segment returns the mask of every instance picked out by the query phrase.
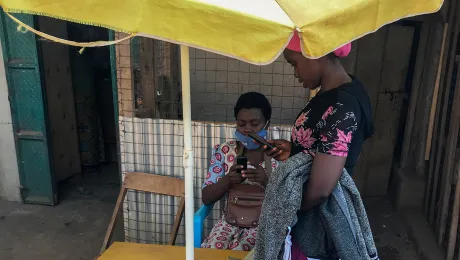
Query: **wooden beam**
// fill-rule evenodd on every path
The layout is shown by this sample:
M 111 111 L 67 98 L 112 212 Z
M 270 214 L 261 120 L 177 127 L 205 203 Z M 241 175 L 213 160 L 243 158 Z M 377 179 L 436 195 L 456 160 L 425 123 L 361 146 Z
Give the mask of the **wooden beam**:
M 431 193 L 429 222 L 433 222 L 436 214 L 436 205 L 438 205 L 438 199 L 436 195 L 439 185 L 438 183 L 441 170 L 441 163 L 444 159 L 443 152 L 444 152 L 445 140 L 444 136 L 447 116 L 447 111 L 449 102 L 448 101 L 452 79 L 454 65 L 457 48 L 458 33 L 460 24 L 460 19 L 456 19 L 456 12 L 451 12 L 452 17 L 451 21 L 455 21 L 455 27 L 449 26 L 449 28 L 452 28 L 452 33 L 448 33 L 449 36 L 453 36 L 450 39 L 447 60 L 447 68 L 443 72 L 444 77 L 441 75 L 441 82 L 442 90 L 436 113 L 439 116 L 436 116 L 437 120 L 434 127 L 437 131 L 432 141 L 432 147 L 436 147 L 436 152 L 433 152 L 430 157 L 430 174 L 434 174 L 433 183 L 433 189 Z M 460 4 L 456 4 L 455 10 L 459 10 Z M 459 1 L 453 1 L 456 3 Z
M 449 3 L 454 10 L 449 12 L 447 37 L 443 60 L 443 67 L 440 79 L 440 93 L 438 93 L 438 98 L 435 112 L 432 137 L 430 147 L 433 152 L 430 152 L 428 174 L 425 196 L 425 212 L 427 215 L 428 222 L 432 223 L 435 206 L 438 186 L 438 172 L 436 169 L 436 162 L 440 154 L 437 154 L 439 146 L 440 132 L 440 127 L 442 112 L 442 103 L 444 96 L 441 94 L 445 92 L 445 82 L 452 63 L 451 55 L 453 55 L 452 48 L 456 48 L 453 42 L 453 35 L 455 24 L 455 13 L 457 0 Z
M 457 149 L 455 158 L 456 164 L 454 171 L 455 177 L 456 182 L 455 187 L 454 199 L 452 209 L 452 214 L 450 228 L 448 241 L 447 248 L 447 256 L 446 260 L 453 260 L 456 247 L 458 232 L 458 226 L 460 206 L 460 149 Z
M 430 26 L 426 23 L 421 26 L 416 59 L 410 96 L 409 105 L 407 113 L 407 118 L 405 126 L 404 136 L 401 151 L 400 164 L 400 168 L 407 172 L 413 171 L 413 169 L 408 169 L 408 167 L 414 166 L 410 163 L 410 159 L 409 150 L 411 145 L 411 141 L 413 134 L 414 125 L 416 125 L 415 118 L 417 111 L 417 103 L 418 97 L 422 83 L 422 78 L 423 72 L 425 68 L 426 52 L 428 45 L 428 41 Z
M 155 57 L 154 53 L 155 47 L 155 40 L 150 38 L 143 37 L 140 41 L 140 51 L 139 55 L 140 71 L 140 97 L 135 101 L 139 103 L 140 110 L 144 111 L 146 114 L 141 116 L 148 118 L 159 118 L 159 113 L 157 108 L 156 95 L 157 86 L 156 85 L 156 76 Z
M 114 232 L 114 229 L 116 221 L 121 211 L 120 211 L 126 195 L 127 191 L 126 186 L 122 185 L 120 192 L 115 205 L 114 211 L 111 218 L 106 234 L 104 238 L 101 250 L 101 254 L 108 248 Z
M 448 23 L 444 25 L 444 30 L 441 50 L 437 73 L 432 102 L 430 114 L 430 117 L 426 142 L 427 144 L 425 152 L 425 160 L 429 160 L 431 148 L 431 142 L 433 133 L 434 121 L 438 96 L 440 81 L 441 77 L 441 73 L 444 65 L 443 61 L 446 41 L 448 27 Z
M 184 181 L 180 179 L 172 177 L 152 174 L 143 173 L 135 172 L 128 172 L 125 177 L 124 184 L 127 189 L 130 189 L 159 194 L 180 197 L 184 196 L 185 192 Z
M 134 113 L 134 100 L 133 81 L 132 70 L 133 72 L 131 57 L 131 41 L 124 41 L 115 45 L 116 53 L 117 80 L 118 90 L 119 116 L 128 117 L 133 117 Z M 115 32 L 115 40 L 123 38 L 127 36 L 127 34 L 119 32 Z
M 438 235 L 438 242 L 440 245 L 443 241 L 445 233 L 448 214 L 448 209 L 451 191 L 454 160 L 458 137 L 458 133 L 460 126 L 460 107 L 458 104 L 460 104 L 460 73 L 457 73 L 457 77 L 455 83 L 454 97 L 453 98 L 452 103 L 457 105 L 452 105 L 452 111 L 449 120 L 449 124 L 448 135 L 446 141 L 446 145 L 442 172 L 440 200 L 441 204 L 441 209 L 437 211 L 438 219 L 437 225 Z M 450 93 L 450 84 L 448 89 Z
M 167 244 L 171 245 L 175 245 L 175 243 L 178 233 L 180 227 L 181 221 L 183 217 L 185 209 L 185 197 L 181 197 L 180 203 L 178 209 L 173 226 L 171 233 L 169 243 Z

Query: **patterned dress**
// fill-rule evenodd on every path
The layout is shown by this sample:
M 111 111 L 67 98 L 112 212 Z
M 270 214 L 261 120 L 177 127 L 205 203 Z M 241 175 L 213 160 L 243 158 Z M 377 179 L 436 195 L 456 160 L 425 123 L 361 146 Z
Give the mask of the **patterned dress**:
M 358 127 L 361 119 L 361 109 L 357 99 L 349 93 L 338 89 L 321 92 L 311 100 L 299 114 L 292 129 L 291 141 L 293 145 L 292 147 L 291 156 L 299 152 L 303 152 L 310 153 L 313 157 L 317 152 L 335 156 L 348 157 L 350 149 L 354 144 L 352 142 L 354 135 L 360 128 Z M 348 158 L 345 166 L 351 175 L 352 170 L 357 158 Z M 360 152 L 362 143 L 356 143 Z
M 257 233 L 257 228 L 242 228 L 231 225 L 227 223 L 224 216 L 223 216 L 212 229 L 209 235 L 202 244 L 202 248 L 209 248 L 233 250 L 242 250 L 249 251 L 254 247 Z M 216 146 L 213 149 L 210 165 L 206 178 L 203 184 L 203 188 L 216 183 L 229 172 L 230 167 L 236 162 L 237 153 L 236 149 L 238 144 L 234 141 L 230 141 Z M 272 163 L 271 167 L 274 169 L 278 166 L 278 162 L 272 158 Z M 243 183 L 254 185 L 259 185 L 246 180 Z M 265 162 L 261 162 L 261 166 L 265 169 Z

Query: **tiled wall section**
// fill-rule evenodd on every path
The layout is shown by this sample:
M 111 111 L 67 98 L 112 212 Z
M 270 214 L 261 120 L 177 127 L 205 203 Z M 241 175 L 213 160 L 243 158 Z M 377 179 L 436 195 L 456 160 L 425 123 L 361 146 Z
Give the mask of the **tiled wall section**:
M 308 100 L 309 91 L 301 87 L 293 75 L 293 69 L 291 65 L 284 61 L 282 56 L 272 64 L 264 66 L 259 66 L 253 65 L 229 58 L 196 49 L 191 49 L 190 58 L 192 97 L 192 119 L 200 121 L 234 122 L 233 108 L 240 94 L 250 91 L 255 91 L 260 92 L 268 98 L 273 108 L 272 123 L 277 124 L 290 124 L 305 105 Z

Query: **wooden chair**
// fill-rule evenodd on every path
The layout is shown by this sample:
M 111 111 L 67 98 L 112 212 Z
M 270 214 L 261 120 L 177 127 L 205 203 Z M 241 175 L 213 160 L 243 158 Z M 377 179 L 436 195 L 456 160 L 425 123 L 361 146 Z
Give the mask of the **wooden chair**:
M 147 192 L 158 194 L 173 196 L 181 198 L 178 210 L 176 214 L 168 245 L 174 245 L 183 216 L 185 207 L 185 190 L 184 181 L 177 178 L 152 174 L 132 172 L 133 173 L 127 173 L 121 188 L 115 207 L 107 232 L 102 245 L 101 254 L 107 249 L 114 232 L 114 226 L 127 193 L 128 189 Z

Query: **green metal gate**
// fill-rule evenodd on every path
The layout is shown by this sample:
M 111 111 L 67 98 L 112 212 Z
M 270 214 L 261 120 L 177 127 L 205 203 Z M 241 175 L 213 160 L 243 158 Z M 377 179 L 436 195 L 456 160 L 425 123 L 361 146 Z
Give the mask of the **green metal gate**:
M 40 76 L 40 67 L 37 50 L 37 43 L 35 35 L 29 32 L 23 33 L 19 32 L 17 25 L 1 11 L 0 33 L 8 85 L 9 98 L 12 114 L 17 156 L 20 176 L 22 202 L 28 203 L 52 205 L 57 204 L 57 198 L 55 190 L 55 184 L 52 172 L 47 139 L 46 108 L 43 93 L 43 85 Z M 15 15 L 20 20 L 33 27 L 35 18 L 31 15 Z

